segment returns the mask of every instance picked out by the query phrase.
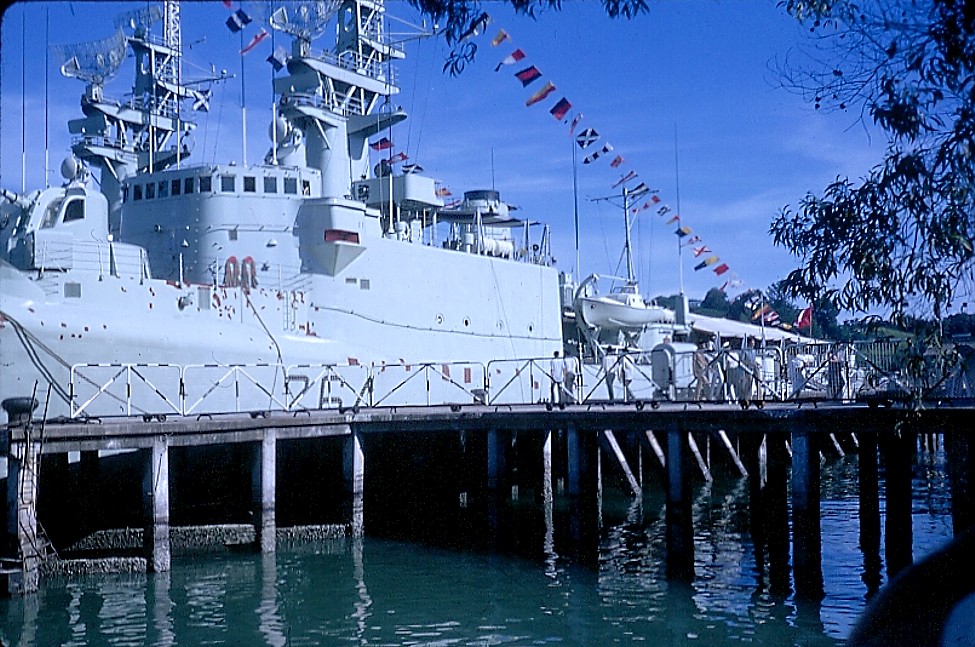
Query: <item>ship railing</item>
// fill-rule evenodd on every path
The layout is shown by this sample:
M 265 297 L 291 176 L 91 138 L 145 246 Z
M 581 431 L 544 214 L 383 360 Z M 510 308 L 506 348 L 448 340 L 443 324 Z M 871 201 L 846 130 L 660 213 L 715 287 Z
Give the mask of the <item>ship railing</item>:
M 237 412 L 254 411 L 288 410 L 288 402 L 284 394 L 287 381 L 286 365 L 273 363 L 255 363 L 251 364 L 192 364 L 183 366 L 181 383 L 182 415 L 231 411 Z
M 394 406 L 486 403 L 487 381 L 486 367 L 479 362 L 451 362 L 395 363 L 374 364 L 371 369 L 370 397 L 368 402 L 369 406 Z
M 363 56 L 357 52 L 350 50 L 344 52 L 340 55 L 324 50 L 311 52 L 314 57 L 328 64 L 365 75 L 380 81 L 388 81 L 390 85 L 396 85 L 396 69 L 377 60 Z M 404 51 L 401 47 L 387 43 L 395 50 Z
M 85 146 L 95 146 L 114 149 L 123 149 L 126 145 L 126 141 L 118 137 L 85 134 L 72 138 L 71 142 L 72 146 L 84 145 Z
M 327 100 L 318 94 L 293 93 L 285 96 L 283 100 L 283 104 L 298 107 L 310 107 L 324 109 L 346 116 L 363 113 L 363 104 L 361 100 L 355 97 L 345 97 L 342 101 L 332 100 Z
M 285 394 L 287 410 L 313 410 L 333 408 L 341 408 L 345 406 L 359 406 L 367 403 L 372 383 L 370 367 L 358 364 L 297 364 L 286 367 Z
M 86 363 L 70 366 L 69 382 L 70 417 L 75 418 L 85 415 L 96 408 L 103 416 L 106 412 L 122 415 L 154 413 L 167 413 L 182 414 L 184 409 L 180 397 L 183 371 L 180 366 L 160 363 L 124 364 Z
M 541 358 L 537 357 L 488 361 L 487 367 L 488 395 L 488 404 L 524 404 L 542 401 L 542 384 L 551 381 L 551 374 L 548 369 L 551 358 Z
M 602 360 L 599 365 L 592 365 L 585 367 L 580 385 L 582 392 L 581 402 L 586 403 L 609 401 L 634 402 L 640 403 L 658 398 L 660 391 L 653 372 L 652 353 L 648 351 L 629 351 L 610 355 Z
M 550 402 L 553 392 L 553 375 L 552 356 L 495 360 L 489 361 L 486 368 L 487 374 L 487 403 L 494 405 L 528 404 Z M 557 360 L 564 361 L 564 375 L 557 395 L 563 402 L 577 402 L 585 380 L 576 358 L 568 357 Z

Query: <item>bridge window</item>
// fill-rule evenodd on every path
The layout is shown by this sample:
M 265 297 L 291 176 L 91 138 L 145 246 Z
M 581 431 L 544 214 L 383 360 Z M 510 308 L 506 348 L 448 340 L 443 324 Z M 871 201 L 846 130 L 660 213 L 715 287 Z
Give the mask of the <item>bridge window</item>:
M 142 185 L 138 184 L 133 185 L 133 200 L 138 201 L 142 200 Z
M 65 223 L 78 220 L 83 220 L 85 216 L 84 200 L 80 199 L 75 199 L 68 202 L 64 212 L 63 221 Z
M 256 192 L 256 178 L 252 176 L 246 176 L 242 179 L 244 180 L 243 188 L 244 192 Z
M 231 175 L 224 175 L 220 177 L 221 183 L 221 192 L 226 192 L 231 193 L 235 191 L 235 176 Z
M 158 197 L 163 198 L 168 197 L 170 184 L 169 181 L 164 180 L 159 182 L 158 187 Z
M 310 196 L 311 194 L 310 186 L 310 182 L 306 180 L 302 180 L 302 194 L 305 196 Z
M 277 177 L 264 177 L 264 193 L 271 194 L 277 193 Z
M 122 188 L 122 199 L 123 203 L 124 203 L 128 202 L 129 194 L 129 188 L 126 184 Z
M 212 192 L 212 178 L 209 176 L 204 176 L 199 178 L 199 192 Z
M 184 181 L 184 194 L 190 194 L 194 193 L 195 182 L 195 178 L 191 177 L 187 177 Z
M 297 195 L 297 179 L 295 178 L 286 177 L 284 180 L 284 193 L 288 194 Z
M 63 201 L 59 199 L 54 201 L 47 206 L 44 216 L 41 222 L 41 228 L 47 228 L 52 227 L 55 223 L 61 206 Z
M 156 184 L 149 182 L 145 187 L 145 197 L 147 200 L 155 198 L 155 192 Z
M 177 179 L 171 181 L 172 195 L 177 196 L 181 194 L 181 180 Z

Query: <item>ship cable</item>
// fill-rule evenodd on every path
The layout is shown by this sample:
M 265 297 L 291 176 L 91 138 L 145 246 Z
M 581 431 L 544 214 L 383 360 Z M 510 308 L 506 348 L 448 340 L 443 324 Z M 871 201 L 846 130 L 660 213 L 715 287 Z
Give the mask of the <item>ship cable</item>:
M 500 335 L 486 334 L 474 332 L 468 332 L 461 330 L 444 330 L 437 328 L 416 326 L 370 316 L 350 310 L 332 306 L 318 305 L 319 309 L 359 318 L 372 323 L 421 332 L 446 332 L 450 334 L 482 338 L 498 338 L 540 341 L 555 342 L 560 342 L 562 338 L 542 337 L 510 334 Z
M 37 338 L 15 319 L 10 317 L 6 312 L 0 311 L 0 315 L 6 322 L 10 323 L 35 368 L 43 375 L 61 398 L 70 406 L 71 400 L 69 394 L 57 382 L 54 376 L 46 366 L 40 356 L 35 345 L 47 353 L 64 367 L 70 369 L 70 365 L 56 353 Z
M 0 311 L 0 315 L 11 324 L 33 365 L 45 378 L 58 395 L 70 408 L 73 404 L 71 395 L 62 387 L 40 356 L 39 349 L 46 353 L 70 373 L 73 367 L 64 359 L 16 320 L 10 317 L 7 313 Z M 101 385 L 89 377 L 80 372 L 75 374 L 80 380 L 97 389 L 101 389 Z M 102 395 L 123 404 L 127 401 L 120 396 L 103 390 Z M 136 406 L 135 409 L 140 413 L 146 412 L 140 407 Z
M 495 286 L 496 292 L 499 296 L 498 303 L 501 313 L 502 319 L 504 323 L 505 330 L 510 331 L 510 323 L 504 304 L 504 293 L 501 289 L 496 272 L 495 265 L 493 260 L 489 260 L 489 267 L 491 268 L 492 276 Z M 512 336 L 509 332 L 507 338 L 511 346 L 513 356 L 517 352 L 514 343 Z
M 279 365 L 284 369 L 284 362 L 283 355 L 277 341 L 262 319 L 249 297 L 249 290 L 241 288 L 242 293 L 246 303 L 254 315 L 269 338 L 276 351 Z M 272 384 L 271 393 L 275 393 L 277 377 L 277 370 L 274 373 L 274 380 Z M 273 395 L 272 400 L 269 406 L 273 403 Z

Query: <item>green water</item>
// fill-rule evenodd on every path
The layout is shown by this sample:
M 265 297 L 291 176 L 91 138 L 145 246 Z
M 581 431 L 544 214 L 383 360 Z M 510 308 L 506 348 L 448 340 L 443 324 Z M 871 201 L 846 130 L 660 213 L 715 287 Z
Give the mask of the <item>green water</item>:
M 824 471 L 822 509 L 824 599 L 800 604 L 790 590 L 771 592 L 768 569 L 759 565 L 747 522 L 748 487 L 742 480 L 697 487 L 694 506 L 695 546 L 694 580 L 686 584 L 668 583 L 664 573 L 665 533 L 661 500 L 649 495 L 640 507 L 608 494 L 603 511 L 603 525 L 591 555 L 572 546 L 560 514 L 527 504 L 528 512 L 511 516 L 504 541 L 473 541 L 459 533 L 445 533 L 440 546 L 372 537 L 315 544 L 280 545 L 277 554 L 234 553 L 175 555 L 170 573 L 150 575 L 113 575 L 44 580 L 39 595 L 0 601 L 0 635 L 5 645 L 595 645 L 618 644 L 675 645 L 841 645 L 869 597 L 864 557 L 858 547 L 856 480 L 851 460 L 836 463 Z M 940 469 L 925 468 L 914 484 L 914 554 L 917 559 L 946 542 L 951 534 L 947 492 Z

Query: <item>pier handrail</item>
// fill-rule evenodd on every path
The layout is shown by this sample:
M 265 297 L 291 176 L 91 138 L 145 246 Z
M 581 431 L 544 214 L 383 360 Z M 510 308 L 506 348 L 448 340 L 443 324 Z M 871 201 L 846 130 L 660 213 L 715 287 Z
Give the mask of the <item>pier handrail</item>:
M 285 370 L 285 397 L 288 411 L 342 407 L 345 402 L 340 395 L 347 393 L 352 397 L 354 407 L 362 404 L 365 393 L 371 389 L 372 372 L 370 367 L 365 365 L 344 363 L 345 364 L 298 364 L 288 365 Z M 319 395 L 316 407 L 307 407 L 301 404 L 303 397 L 312 392 L 315 385 L 319 385 Z M 292 393 L 290 387 L 291 383 L 301 381 L 305 384 L 298 393 Z M 362 377 L 361 381 L 356 379 L 357 386 L 346 373 L 359 373 Z M 304 372 L 309 369 L 319 371 L 314 377 L 310 377 Z M 339 384 L 340 389 L 338 394 L 334 393 L 332 386 L 335 381 Z
M 189 415 L 208 399 L 216 390 L 231 378 L 234 388 L 234 412 L 255 410 L 255 408 L 240 409 L 240 390 L 241 384 L 251 384 L 268 397 L 269 406 L 259 408 L 263 410 L 271 410 L 275 404 L 282 410 L 288 411 L 287 401 L 282 401 L 275 392 L 274 385 L 268 388 L 258 380 L 251 375 L 248 369 L 263 368 L 273 368 L 276 374 L 280 369 L 282 382 L 282 394 L 286 378 L 286 368 L 284 364 L 268 363 L 253 363 L 249 364 L 191 364 L 183 366 L 181 383 L 182 415 Z M 189 405 L 186 394 L 187 372 L 213 368 L 224 372 L 216 381 L 211 382 L 208 388 L 196 401 Z
M 178 378 L 176 385 L 177 394 L 181 391 L 182 375 L 181 367 L 171 364 L 147 363 L 129 363 L 115 364 L 93 363 L 79 363 L 71 366 L 69 374 L 69 417 L 76 418 L 85 413 L 89 406 L 101 398 L 110 398 L 120 404 L 124 404 L 125 415 L 133 415 L 132 376 L 148 387 L 158 396 L 158 401 L 168 405 L 167 413 L 183 413 L 178 396 L 174 403 L 156 383 L 150 380 L 145 374 L 147 369 L 175 370 Z M 80 405 L 76 407 L 78 395 L 78 385 L 81 381 L 97 387 L 96 392 Z M 93 372 L 98 369 L 118 369 L 106 382 L 97 381 L 94 376 L 84 374 L 83 368 Z M 125 382 L 125 399 L 109 390 L 124 376 Z M 148 412 L 144 407 L 136 406 L 136 413 L 142 414 Z
M 454 387 L 451 392 L 459 391 L 469 398 L 465 403 L 484 402 L 487 389 L 487 367 L 479 362 L 453 361 L 451 362 L 429 362 L 373 363 L 371 369 L 371 398 L 368 406 L 379 406 L 388 402 L 394 394 L 406 388 L 409 383 L 423 379 L 424 383 L 425 403 L 428 406 L 435 404 L 457 404 L 456 402 L 434 401 L 431 380 L 431 374 L 438 376 L 445 382 Z M 411 374 L 381 392 L 377 392 L 377 378 L 386 371 L 401 369 Z M 464 368 L 463 383 L 457 381 L 451 374 L 450 368 L 455 366 Z M 474 369 L 479 369 L 478 374 L 479 380 L 475 380 Z

